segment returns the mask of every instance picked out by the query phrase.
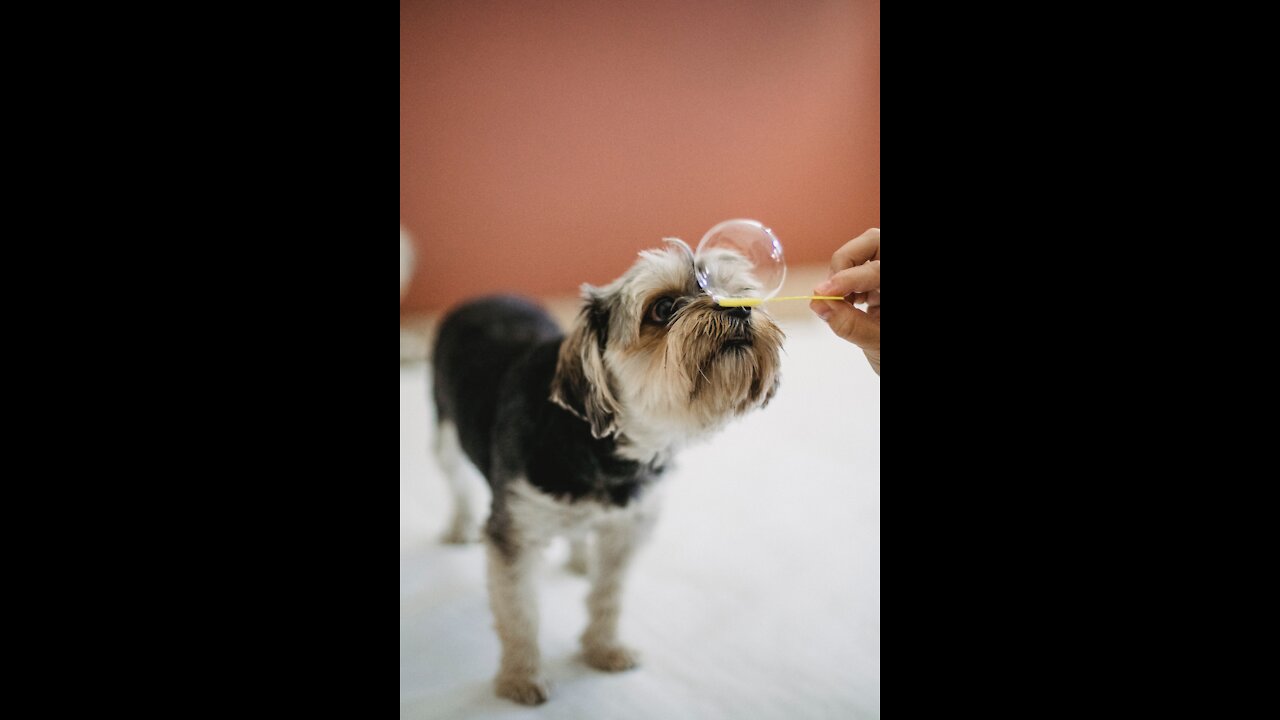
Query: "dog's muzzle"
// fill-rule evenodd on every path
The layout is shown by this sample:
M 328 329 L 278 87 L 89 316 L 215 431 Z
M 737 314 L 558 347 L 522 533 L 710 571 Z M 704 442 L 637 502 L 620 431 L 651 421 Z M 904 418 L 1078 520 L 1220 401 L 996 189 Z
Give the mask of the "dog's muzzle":
M 723 344 L 721 349 L 727 349 L 737 347 L 748 347 L 752 345 L 751 308 L 747 307 L 731 307 L 720 309 L 730 321 L 730 334 Z

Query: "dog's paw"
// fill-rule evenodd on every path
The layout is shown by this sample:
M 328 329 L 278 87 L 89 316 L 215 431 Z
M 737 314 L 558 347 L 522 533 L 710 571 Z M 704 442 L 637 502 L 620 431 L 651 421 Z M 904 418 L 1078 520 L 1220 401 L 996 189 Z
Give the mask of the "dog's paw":
M 637 652 L 622 645 L 615 644 L 611 645 L 590 646 L 584 647 L 584 659 L 590 667 L 609 672 L 617 672 L 635 668 L 639 663 L 639 657 Z
M 536 677 L 499 675 L 495 680 L 495 689 L 497 695 L 525 705 L 538 705 L 544 703 L 548 697 L 548 688 L 544 680 Z

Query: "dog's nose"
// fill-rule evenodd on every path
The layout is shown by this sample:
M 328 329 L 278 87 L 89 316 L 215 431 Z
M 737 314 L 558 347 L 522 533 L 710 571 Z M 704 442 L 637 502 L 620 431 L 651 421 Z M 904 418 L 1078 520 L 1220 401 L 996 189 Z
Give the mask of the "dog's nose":
M 726 312 L 732 317 L 745 320 L 750 317 L 751 311 L 751 307 L 742 306 L 740 307 L 734 307 L 726 308 Z

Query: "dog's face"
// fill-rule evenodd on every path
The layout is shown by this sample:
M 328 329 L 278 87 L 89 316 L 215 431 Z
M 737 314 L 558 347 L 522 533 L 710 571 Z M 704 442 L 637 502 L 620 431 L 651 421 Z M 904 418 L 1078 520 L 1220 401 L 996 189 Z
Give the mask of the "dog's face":
M 733 417 L 766 404 L 778 388 L 782 332 L 760 308 L 722 308 L 697 285 L 693 256 L 680 241 L 669 241 L 668 248 L 643 252 L 635 264 L 618 280 L 602 288 L 583 285 L 584 309 L 561 348 L 550 399 L 588 421 L 595 437 L 619 434 L 628 442 L 652 448 L 694 437 L 718 428 Z M 748 291 L 755 283 L 749 264 L 725 258 L 715 263 L 718 287 L 736 287 Z

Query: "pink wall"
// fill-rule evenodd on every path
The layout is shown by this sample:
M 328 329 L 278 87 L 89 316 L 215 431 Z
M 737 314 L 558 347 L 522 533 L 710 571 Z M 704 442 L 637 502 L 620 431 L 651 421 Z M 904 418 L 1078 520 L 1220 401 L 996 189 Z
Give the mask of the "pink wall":
M 604 283 L 628 267 L 636 252 L 672 235 L 695 243 L 712 224 L 731 217 L 754 217 L 775 228 L 792 264 L 824 261 L 840 243 L 879 223 L 879 0 L 666 1 L 625 3 L 591 0 L 402 2 L 400 6 L 400 220 L 414 236 L 419 267 L 401 312 L 441 308 L 467 296 L 503 290 L 535 295 L 572 292 L 582 282 Z

